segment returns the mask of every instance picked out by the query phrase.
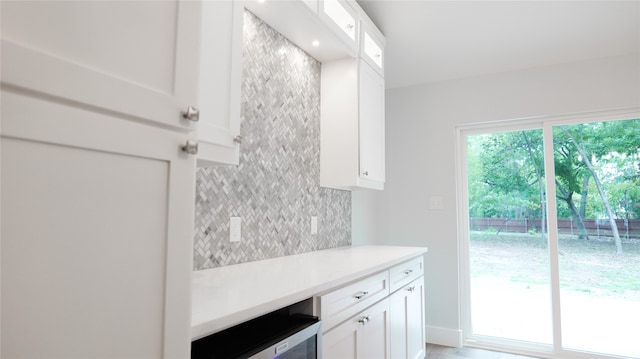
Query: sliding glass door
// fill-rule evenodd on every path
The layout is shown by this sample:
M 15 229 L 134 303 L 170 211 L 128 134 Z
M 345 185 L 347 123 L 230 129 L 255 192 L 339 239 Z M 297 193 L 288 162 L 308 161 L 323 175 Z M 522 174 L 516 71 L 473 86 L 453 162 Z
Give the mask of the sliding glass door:
M 555 181 L 561 322 L 563 347 L 567 349 L 640 358 L 640 345 L 638 341 L 640 316 L 640 119 L 553 126 L 553 145 L 555 164 Z
M 532 129 L 473 135 L 467 136 L 467 172 L 469 216 L 469 257 L 471 305 L 471 320 L 474 335 L 550 345 L 552 341 L 552 330 L 550 294 L 550 279 L 545 220 L 545 195 L 542 129 Z
M 498 128 L 475 128 L 460 131 L 461 162 L 460 213 L 464 283 L 464 330 L 468 345 L 510 348 L 529 353 L 544 352 L 551 356 L 559 356 L 574 352 L 581 357 L 623 356 L 640 359 L 640 347 L 637 343 L 637 328 L 640 323 L 640 119 L 605 121 L 591 119 L 578 122 L 572 119 L 548 121 Z

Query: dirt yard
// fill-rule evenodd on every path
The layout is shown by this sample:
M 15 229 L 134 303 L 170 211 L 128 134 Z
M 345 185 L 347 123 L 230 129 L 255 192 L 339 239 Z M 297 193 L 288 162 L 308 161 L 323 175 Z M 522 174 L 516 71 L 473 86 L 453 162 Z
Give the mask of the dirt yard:
M 616 255 L 614 242 L 608 238 L 594 238 L 587 240 L 579 240 L 573 236 L 567 235 L 560 238 L 559 242 L 560 288 L 588 294 L 597 297 L 607 297 L 636 300 L 640 303 L 640 241 L 636 240 L 623 241 L 623 254 Z M 540 235 L 512 234 L 499 234 L 483 232 L 472 232 L 470 243 L 471 272 L 472 276 L 490 276 L 527 284 L 549 284 L 549 258 L 547 245 Z

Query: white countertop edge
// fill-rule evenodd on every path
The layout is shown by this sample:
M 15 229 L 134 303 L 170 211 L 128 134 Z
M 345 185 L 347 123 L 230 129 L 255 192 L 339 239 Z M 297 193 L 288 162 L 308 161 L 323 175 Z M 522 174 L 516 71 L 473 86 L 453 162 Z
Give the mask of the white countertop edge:
M 386 269 L 428 252 L 426 247 L 373 246 L 347 246 L 258 261 L 194 272 L 193 288 L 194 292 L 201 288 L 207 288 L 209 281 L 214 282 L 221 280 L 222 284 L 229 278 L 220 278 L 231 272 L 235 276 L 243 277 L 242 273 L 246 270 L 253 271 L 258 266 L 268 266 L 272 264 L 285 265 L 290 261 L 294 266 L 297 261 L 307 259 L 311 260 L 321 256 L 325 259 L 344 254 L 356 253 L 361 256 L 369 252 L 376 252 L 382 249 L 391 252 L 400 250 L 401 254 L 378 260 L 372 258 L 371 263 L 354 270 L 345 269 L 317 279 L 316 283 L 304 284 L 288 293 L 264 293 L 252 303 L 232 310 L 217 307 L 214 314 L 207 310 L 208 306 L 203 302 L 214 303 L 218 305 L 223 305 L 222 301 L 217 301 L 216 294 L 205 298 L 194 296 L 192 306 L 192 321 L 191 336 L 193 340 L 212 334 L 278 309 L 307 299 L 364 277 Z M 320 272 L 324 269 L 329 269 L 334 263 L 329 260 L 325 260 L 317 266 L 327 268 L 315 268 Z M 260 276 L 269 277 L 268 269 L 260 269 Z

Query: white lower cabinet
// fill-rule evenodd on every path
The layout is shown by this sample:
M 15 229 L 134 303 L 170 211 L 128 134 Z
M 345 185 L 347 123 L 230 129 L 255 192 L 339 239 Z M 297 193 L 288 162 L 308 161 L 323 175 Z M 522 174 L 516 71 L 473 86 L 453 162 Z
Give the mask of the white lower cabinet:
M 323 323 L 323 337 L 322 341 L 323 357 L 333 359 L 377 358 L 408 359 L 424 358 L 426 345 L 424 326 L 424 296 L 423 257 L 419 256 L 389 268 L 384 271 L 359 279 L 352 283 L 335 289 L 316 297 L 317 313 Z
M 387 298 L 368 308 L 357 315 L 350 318 L 348 320 L 323 334 L 322 354 L 324 358 L 338 358 L 342 359 L 355 358 L 365 359 L 386 358 L 391 358 L 389 345 L 390 341 L 390 325 L 389 302 Z
M 389 299 L 390 315 L 391 320 L 390 339 L 391 358 L 402 358 L 413 359 L 424 358 L 426 353 L 426 344 L 424 326 L 424 281 L 422 276 L 391 295 Z

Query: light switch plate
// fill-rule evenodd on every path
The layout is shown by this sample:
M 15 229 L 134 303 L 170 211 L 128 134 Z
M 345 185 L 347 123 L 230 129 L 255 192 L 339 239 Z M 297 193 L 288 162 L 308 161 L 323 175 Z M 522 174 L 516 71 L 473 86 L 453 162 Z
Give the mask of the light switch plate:
M 317 234 L 318 232 L 318 223 L 317 216 L 312 216 L 311 219 L 311 234 Z
M 431 196 L 429 199 L 429 209 L 432 210 L 442 210 L 443 208 L 443 201 L 444 201 L 442 196 Z
M 241 238 L 241 217 L 230 217 L 230 242 L 240 242 Z

